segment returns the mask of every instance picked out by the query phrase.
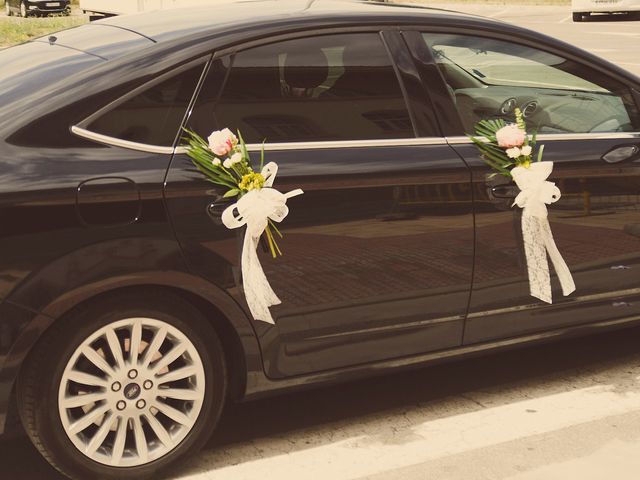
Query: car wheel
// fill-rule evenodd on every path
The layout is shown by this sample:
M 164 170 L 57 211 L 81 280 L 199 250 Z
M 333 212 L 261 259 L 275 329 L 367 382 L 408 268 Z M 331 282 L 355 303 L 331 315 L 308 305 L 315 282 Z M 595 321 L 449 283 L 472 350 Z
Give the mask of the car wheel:
M 580 22 L 584 21 L 584 14 L 582 13 L 577 12 L 579 13 L 574 12 L 572 16 L 574 22 Z
M 28 17 L 29 13 L 26 5 L 24 1 L 23 0 L 20 4 L 20 16 L 24 18 Z
M 207 441 L 219 418 L 226 394 L 227 376 L 222 345 L 215 331 L 199 311 L 179 297 L 146 295 L 141 297 L 120 297 L 98 302 L 76 311 L 56 324 L 39 342 L 23 367 L 18 383 L 18 404 L 25 429 L 35 445 L 53 466 L 73 479 L 142 479 L 156 476 L 159 471 L 184 459 L 188 454 L 196 452 Z

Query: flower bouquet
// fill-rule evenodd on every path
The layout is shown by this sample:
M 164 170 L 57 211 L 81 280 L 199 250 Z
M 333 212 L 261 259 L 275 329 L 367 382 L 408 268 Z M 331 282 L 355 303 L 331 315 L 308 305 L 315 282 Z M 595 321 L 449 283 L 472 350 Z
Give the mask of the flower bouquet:
M 536 134 L 529 136 L 526 131 L 526 126 L 520 109 L 515 109 L 515 123 L 508 124 L 503 120 L 482 120 L 475 125 L 476 134 L 483 138 L 470 137 L 478 149 L 484 162 L 495 171 L 489 176 L 502 175 L 513 179 L 520 190 L 513 204 L 523 209 L 521 224 L 531 295 L 548 303 L 552 303 L 551 287 L 547 254 L 551 259 L 559 278 L 564 296 L 575 291 L 575 285 L 571 274 L 554 241 L 548 220 L 547 205 L 560 200 L 561 193 L 554 183 L 547 181 L 553 169 L 553 162 L 542 161 L 544 145 L 539 146 L 537 150 L 536 161 L 532 161 L 536 145 Z
M 479 150 L 483 159 L 487 165 L 496 171 L 491 176 L 498 174 L 512 178 L 511 170 L 516 167 L 530 168 L 534 151 L 537 142 L 535 133 L 530 137 L 526 132 L 526 127 L 521 109 L 515 108 L 515 124 L 507 124 L 503 119 L 491 120 L 483 120 L 477 123 L 475 127 L 476 134 L 483 138 L 470 137 Z M 541 145 L 538 150 L 536 161 L 541 162 L 545 145 Z
M 265 188 L 264 163 L 264 145 L 261 149 L 259 171 L 254 170 L 246 145 L 240 133 L 236 136 L 226 127 L 225 129 L 213 132 L 206 141 L 196 133 L 186 129 L 188 146 L 187 155 L 191 158 L 193 163 L 206 177 L 209 182 L 228 188 L 222 198 L 231 198 L 236 197 L 240 199 L 249 192 Z M 268 243 L 272 258 L 283 254 L 276 241 L 276 235 L 282 239 L 283 235 L 269 217 L 264 230 L 264 234 Z
M 268 307 L 281 303 L 279 299 L 270 286 L 259 261 L 256 251 L 260 237 L 264 234 L 268 243 L 272 257 L 283 254 L 276 241 L 276 236 L 283 237 L 274 222 L 281 222 L 288 214 L 287 199 L 302 194 L 302 190 L 298 189 L 284 194 L 272 187 L 279 167 L 274 161 L 264 165 L 264 144 L 261 150 L 259 171 L 255 170 L 245 143 L 240 133 L 236 136 L 228 128 L 211 133 L 206 141 L 195 132 L 186 129 L 187 154 L 198 169 L 211 182 L 227 189 L 223 198 L 237 198 L 236 202 L 228 206 L 222 213 L 222 223 L 229 229 L 246 227 L 241 257 L 243 285 L 246 300 L 254 319 L 274 323 Z

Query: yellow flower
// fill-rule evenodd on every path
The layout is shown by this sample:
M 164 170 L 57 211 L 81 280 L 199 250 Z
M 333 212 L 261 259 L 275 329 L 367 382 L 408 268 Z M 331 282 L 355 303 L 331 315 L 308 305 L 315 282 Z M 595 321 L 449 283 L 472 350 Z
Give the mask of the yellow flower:
M 244 175 L 239 185 L 240 190 L 249 191 L 257 189 L 263 188 L 265 180 L 261 173 L 250 172 L 252 173 Z

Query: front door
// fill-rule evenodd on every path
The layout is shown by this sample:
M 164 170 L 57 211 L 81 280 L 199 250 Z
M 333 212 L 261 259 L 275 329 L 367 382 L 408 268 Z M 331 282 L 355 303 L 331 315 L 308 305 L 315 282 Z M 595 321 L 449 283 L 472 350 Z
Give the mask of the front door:
M 640 315 L 640 133 L 640 119 L 632 87 L 600 69 L 554 51 L 543 50 L 512 40 L 502 40 L 485 36 L 427 33 L 422 36 L 431 49 L 442 76 L 450 87 L 452 108 L 458 111 L 465 133 L 472 133 L 476 122 L 482 119 L 503 118 L 513 122 L 515 107 L 521 107 L 530 133 L 537 130 L 539 143 L 545 145 L 544 160 L 554 161 L 554 171 L 550 178 L 562 191 L 562 199 L 549 207 L 549 220 L 558 247 L 573 274 L 577 290 L 564 298 L 556 277 L 552 275 L 553 304 L 546 304 L 530 296 L 520 225 L 521 210 L 511 206 L 518 190 L 500 178 L 489 178 L 490 170 L 484 165 L 475 148 L 463 134 L 449 140 L 472 168 L 476 208 L 476 258 L 473 291 L 464 343 L 473 343 L 580 324 L 628 319 Z
M 279 242 L 284 256 L 273 260 L 265 251 L 258 252 L 263 269 L 283 304 L 270 308 L 276 325 L 253 321 L 261 343 L 266 373 L 277 378 L 460 346 L 470 289 L 473 257 L 473 225 L 469 169 L 432 124 L 428 132 L 421 114 L 407 107 L 401 70 L 396 67 L 389 53 L 406 47 L 402 43 L 385 41 L 379 31 L 310 36 L 258 46 L 221 56 L 214 62 L 188 124 L 204 136 L 219 128 L 239 129 L 251 147 L 254 159 L 259 157 L 260 144 L 266 139 L 266 161 L 274 161 L 280 166 L 274 187 L 283 192 L 302 187 L 305 193 L 288 201 L 290 212 L 280 228 L 285 238 Z M 230 232 L 219 224 L 219 215 L 228 202 L 194 171 L 186 155 L 175 156 L 169 173 L 166 195 L 178 236 L 193 270 L 223 285 L 241 305 L 245 305 L 240 287 L 240 232 Z M 231 274 L 224 276 L 225 266 L 232 266 Z

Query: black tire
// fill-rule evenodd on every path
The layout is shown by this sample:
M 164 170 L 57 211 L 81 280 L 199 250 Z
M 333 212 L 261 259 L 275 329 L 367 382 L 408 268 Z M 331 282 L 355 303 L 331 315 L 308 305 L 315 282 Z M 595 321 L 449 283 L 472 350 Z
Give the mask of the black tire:
M 218 335 L 199 310 L 178 296 L 171 294 L 142 293 L 138 295 L 124 294 L 103 298 L 80 307 L 58 321 L 36 345 L 23 366 L 17 385 L 18 404 L 23 425 L 32 442 L 44 457 L 62 473 L 75 480 L 85 480 L 90 478 L 116 480 L 158 478 L 158 473 L 169 467 L 174 467 L 199 450 L 206 442 L 215 428 L 224 405 L 227 387 L 227 370 L 222 346 Z M 169 324 L 179 330 L 192 343 L 200 357 L 204 368 L 205 390 L 201 409 L 193 426 L 180 443 L 163 456 L 145 464 L 131 467 L 118 467 L 108 466 L 88 457 L 77 448 L 66 433 L 58 409 L 58 391 L 65 367 L 76 349 L 94 332 L 116 321 L 130 318 L 151 318 Z
M 585 14 L 583 13 L 578 12 L 574 12 L 572 16 L 574 22 L 583 22 Z

